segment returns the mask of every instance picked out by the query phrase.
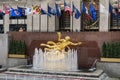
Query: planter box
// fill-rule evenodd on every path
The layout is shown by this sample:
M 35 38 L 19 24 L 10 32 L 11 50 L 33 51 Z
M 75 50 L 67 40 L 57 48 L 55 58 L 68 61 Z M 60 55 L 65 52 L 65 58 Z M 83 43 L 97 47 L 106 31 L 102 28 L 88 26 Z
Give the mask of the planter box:
M 11 58 L 26 58 L 26 55 L 24 54 L 8 54 L 8 57 Z
M 120 62 L 120 58 L 101 58 L 101 61 L 104 62 Z
M 97 65 L 97 69 L 102 69 L 108 76 L 113 77 L 119 78 L 120 76 L 120 63 L 118 62 L 107 62 L 103 61 L 105 62 L 97 62 L 96 67 Z M 118 79 L 109 79 L 112 80 L 120 80 Z

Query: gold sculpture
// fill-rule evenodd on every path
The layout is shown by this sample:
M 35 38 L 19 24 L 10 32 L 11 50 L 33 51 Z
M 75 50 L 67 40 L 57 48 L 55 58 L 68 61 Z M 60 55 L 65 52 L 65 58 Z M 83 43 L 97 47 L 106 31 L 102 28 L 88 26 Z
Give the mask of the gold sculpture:
M 48 41 L 47 44 L 43 44 L 42 42 L 41 46 L 46 46 L 48 48 L 43 49 L 47 52 L 51 51 L 49 50 L 57 49 L 57 51 L 62 52 L 62 50 L 67 48 L 70 49 L 69 46 L 70 45 L 78 45 L 82 44 L 82 42 L 74 43 L 70 41 L 70 37 L 68 36 L 65 37 L 65 39 L 61 39 L 61 33 L 59 32 L 57 32 L 58 36 L 58 42 L 56 42 L 56 43 L 52 41 Z

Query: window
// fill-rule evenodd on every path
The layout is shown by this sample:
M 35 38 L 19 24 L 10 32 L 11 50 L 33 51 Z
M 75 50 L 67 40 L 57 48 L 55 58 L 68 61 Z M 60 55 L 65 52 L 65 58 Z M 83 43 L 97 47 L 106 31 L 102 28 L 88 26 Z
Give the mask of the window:
M 0 33 L 4 33 L 4 28 L 2 24 L 0 24 Z
M 82 1 L 85 5 L 88 10 L 88 14 L 84 13 L 82 13 L 81 20 L 81 31 L 98 31 L 99 29 L 99 0 L 92 0 L 94 1 L 89 0 L 85 0 L 83 1 Z M 96 20 L 93 20 L 92 16 L 91 18 L 90 9 L 90 4 L 91 2 L 96 11 Z M 90 16 L 88 16 L 89 13 Z M 82 6 L 82 3 L 81 4 Z M 82 9 L 82 8 L 81 7 L 81 9 Z
M 0 33 L 4 33 L 4 26 L 3 28 L 4 16 L 5 14 L 2 12 L 0 12 Z
M 0 20 L 2 20 L 4 16 L 2 15 L 0 15 Z
M 61 11 L 62 14 L 60 18 L 59 19 L 59 31 L 70 31 L 70 16 L 69 12 L 64 12 L 64 10 Z
M 27 19 L 27 15 L 23 15 L 25 16 L 17 17 L 10 16 L 9 19 Z
M 118 4 L 120 4 L 120 2 L 116 1 L 112 1 L 110 4 L 113 9 L 114 10 L 111 10 L 115 12 L 110 12 L 110 31 L 120 31 L 120 13 L 118 9 L 120 6 L 118 8 Z
M 9 31 L 19 31 L 21 27 L 23 30 L 23 31 L 27 31 L 27 25 L 25 24 L 10 24 L 9 27 Z

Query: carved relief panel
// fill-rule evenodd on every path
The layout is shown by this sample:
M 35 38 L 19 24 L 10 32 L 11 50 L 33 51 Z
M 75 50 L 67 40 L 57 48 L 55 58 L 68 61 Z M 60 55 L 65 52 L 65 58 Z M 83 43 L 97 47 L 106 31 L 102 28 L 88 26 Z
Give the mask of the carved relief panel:
M 99 0 L 83 0 L 81 3 L 81 7 L 83 3 L 84 5 L 85 3 L 86 11 L 88 10 L 88 13 L 82 13 L 81 20 L 81 30 L 84 31 L 98 31 L 99 29 Z M 90 9 L 90 5 L 91 3 L 94 8 L 96 13 L 95 15 L 90 12 L 91 8 Z M 97 18 L 94 20 L 92 16 L 93 15 Z M 82 7 L 81 8 L 82 10 Z

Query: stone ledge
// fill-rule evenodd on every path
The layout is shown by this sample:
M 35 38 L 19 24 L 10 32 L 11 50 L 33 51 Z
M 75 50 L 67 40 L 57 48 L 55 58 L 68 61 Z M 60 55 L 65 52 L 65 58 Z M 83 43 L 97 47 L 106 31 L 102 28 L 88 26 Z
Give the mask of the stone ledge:
M 8 54 L 8 57 L 11 58 L 24 58 L 22 59 L 26 58 L 26 55 L 22 54 Z
M 75 78 L 80 79 L 81 78 L 91 80 L 105 80 L 103 78 L 107 77 L 107 75 L 103 72 L 104 71 L 99 69 L 93 72 L 89 72 L 75 71 L 52 71 L 48 70 L 50 71 L 46 70 L 36 69 L 32 69 L 32 67 L 27 68 L 23 68 L 23 66 L 19 66 L 17 67 L 7 69 L 9 70 L 5 73 L 9 74 L 18 75 L 16 74 L 23 75 L 28 75 L 35 76 L 48 77 L 49 76 L 54 78 L 58 77 L 59 78 Z
M 120 62 L 120 58 L 101 58 L 101 60 L 99 61 L 106 62 Z
M 97 62 L 97 64 L 96 64 L 98 69 L 102 69 L 107 75 L 108 73 L 108 76 L 113 77 L 118 77 L 119 79 L 120 75 L 120 63 L 113 62 L 115 63 L 111 62 Z

